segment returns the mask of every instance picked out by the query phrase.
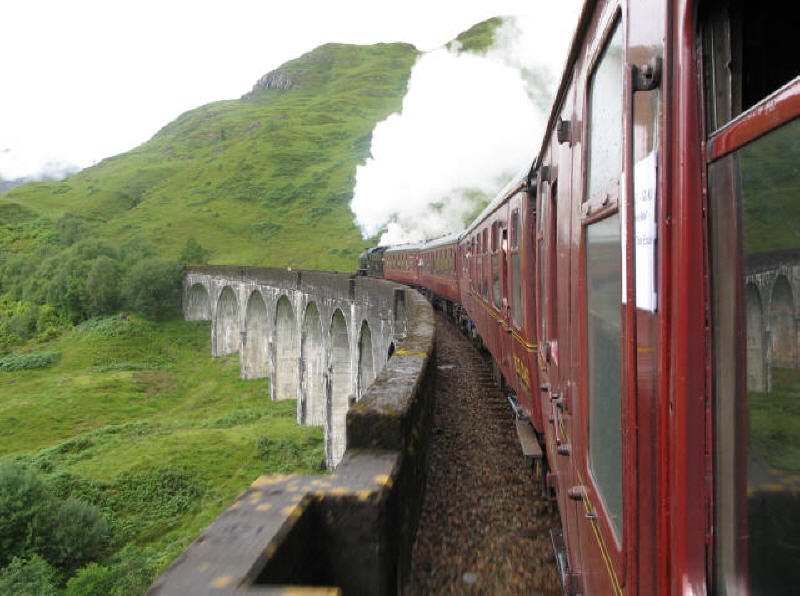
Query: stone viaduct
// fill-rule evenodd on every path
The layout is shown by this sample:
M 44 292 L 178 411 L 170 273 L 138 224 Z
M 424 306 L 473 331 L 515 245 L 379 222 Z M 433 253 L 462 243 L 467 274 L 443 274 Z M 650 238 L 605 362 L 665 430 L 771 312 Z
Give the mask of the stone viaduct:
M 749 255 L 746 263 L 746 286 L 745 293 L 747 337 L 747 390 L 758 392 L 769 392 L 772 388 L 772 367 L 797 369 L 800 365 L 800 274 L 800 250 L 792 250 Z
M 273 399 L 297 397 L 300 422 L 324 425 L 330 466 L 336 469 L 330 474 L 261 475 L 220 514 L 150 587 L 148 595 L 307 593 L 365 593 L 389 596 L 406 582 L 410 568 L 413 536 L 418 522 L 426 478 L 425 460 L 429 451 L 435 389 L 436 331 L 432 306 L 415 290 L 382 281 L 321 272 L 211 266 L 187 269 L 184 282 L 185 318 L 211 320 L 213 355 L 239 352 L 243 377 L 269 377 Z
M 392 353 L 397 342 L 405 333 L 405 291 L 399 286 L 376 280 L 342 273 L 222 266 L 206 266 L 187 270 L 184 279 L 184 317 L 188 320 L 211 320 L 211 345 L 212 357 L 239 352 L 241 376 L 248 379 L 268 378 L 271 399 L 297 399 L 297 419 L 300 424 L 324 426 L 327 466 L 334 469 L 345 451 L 345 421 L 349 405 L 359 400 Z

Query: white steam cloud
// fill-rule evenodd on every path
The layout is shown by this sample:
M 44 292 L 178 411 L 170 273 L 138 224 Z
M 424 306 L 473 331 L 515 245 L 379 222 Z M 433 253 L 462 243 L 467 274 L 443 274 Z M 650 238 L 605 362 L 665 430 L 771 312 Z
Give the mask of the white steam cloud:
M 465 220 L 504 185 L 509 178 L 531 162 L 539 148 L 542 134 L 577 18 L 578 2 L 572 0 L 559 5 L 557 11 L 549 6 L 536 15 L 507 18 L 496 34 L 496 44 L 484 56 L 442 48 L 422 55 L 412 70 L 401 113 L 391 115 L 374 129 L 370 158 L 359 168 L 351 207 L 365 237 L 384 231 L 379 244 L 414 242 L 463 229 Z

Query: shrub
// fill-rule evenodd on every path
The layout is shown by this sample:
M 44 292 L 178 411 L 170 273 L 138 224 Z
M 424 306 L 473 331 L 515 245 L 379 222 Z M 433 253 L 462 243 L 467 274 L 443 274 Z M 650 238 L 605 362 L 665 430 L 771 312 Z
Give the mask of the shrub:
M 256 457 L 263 461 L 265 471 L 272 473 L 286 471 L 291 471 L 301 468 L 312 470 L 319 470 L 324 469 L 324 460 L 321 456 L 322 452 L 322 437 L 317 435 L 309 435 L 302 438 L 298 437 L 276 438 L 264 436 L 258 438 L 255 445 Z
M 119 579 L 119 574 L 115 572 L 108 567 L 97 563 L 91 563 L 80 569 L 67 583 L 65 595 L 70 596 L 108 596 L 115 593 L 114 588 Z
M 109 543 L 109 526 L 97 507 L 91 505 L 73 498 L 68 498 L 52 510 L 44 539 L 38 549 L 49 562 L 61 570 L 67 577 L 72 575 L 78 568 L 90 561 L 98 558 Z
M 183 264 L 200 264 L 205 263 L 208 255 L 206 250 L 196 241 L 194 237 L 190 237 L 186 242 L 179 257 L 179 262 Z
M 89 228 L 86 221 L 79 216 L 71 213 L 66 213 L 58 220 L 56 226 L 59 237 L 64 245 L 69 246 L 75 243 L 88 234 Z
M 165 319 L 178 315 L 180 307 L 182 272 L 177 265 L 169 263 L 157 258 L 152 258 L 141 261 L 132 267 L 125 276 L 122 283 L 122 293 L 127 307 L 151 319 Z
M 56 362 L 60 359 L 60 352 L 34 352 L 26 354 L 14 354 L 0 358 L 0 372 L 9 372 L 21 370 L 35 369 L 48 367 Z
M 48 596 L 57 594 L 57 573 L 49 563 L 39 556 L 34 554 L 28 559 L 15 557 L 8 566 L 0 570 L 0 594 L 20 596 Z
M 52 494 L 48 485 L 41 474 L 30 468 L 14 462 L 0 463 L 0 565 L 5 564 L 17 557 L 27 559 L 39 554 L 66 576 L 71 575 L 78 567 L 101 555 L 109 540 L 109 526 L 98 508 L 73 498 L 60 501 Z M 18 562 L 16 569 L 23 564 Z
M 119 509 L 135 512 L 143 520 L 161 520 L 170 518 L 194 508 L 204 493 L 203 488 L 196 483 L 190 472 L 177 468 L 163 468 L 163 469 L 126 472 L 119 476 L 115 485 L 115 499 Z
M 91 563 L 79 570 L 73 578 L 68 581 L 65 592 L 66 596 L 99 596 L 143 594 L 152 582 L 155 575 L 155 567 L 147 551 L 131 546 L 127 546 L 113 556 L 106 565 Z
M 49 492 L 45 482 L 41 476 L 33 470 L 13 462 L 2 462 L 0 466 L 0 566 L 8 563 L 15 557 L 33 555 L 36 539 L 41 533 L 55 504 L 55 500 Z
M 118 307 L 119 297 L 119 272 L 116 262 L 107 256 L 99 256 L 91 262 L 84 289 L 85 293 L 83 301 L 87 315 L 92 316 L 111 313 Z

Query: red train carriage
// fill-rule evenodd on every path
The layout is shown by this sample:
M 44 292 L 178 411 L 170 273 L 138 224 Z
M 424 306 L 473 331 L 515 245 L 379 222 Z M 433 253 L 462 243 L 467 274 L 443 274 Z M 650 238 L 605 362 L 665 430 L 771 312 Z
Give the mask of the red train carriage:
M 455 233 L 436 239 L 428 241 L 421 246 L 419 254 L 420 267 L 419 274 L 420 285 L 428 289 L 436 296 L 444 299 L 449 304 L 460 302 L 456 271 L 456 263 L 457 243 L 459 234 Z
M 419 285 L 419 253 L 420 245 L 414 244 L 406 244 L 387 248 L 383 254 L 383 277 L 388 280 L 399 282 L 414 286 Z
M 562 520 L 559 560 L 565 592 L 587 594 L 793 594 L 800 583 L 800 371 L 800 56 L 790 45 L 800 28 L 800 11 L 776 11 L 742 0 L 640 0 L 633 2 L 603 0 L 585 3 L 544 138 L 525 184 L 514 180 L 460 237 L 456 258 L 460 301 L 542 440 Z
M 459 243 L 460 269 L 459 289 L 463 306 L 471 321 L 494 358 L 502 375 L 517 397 L 524 412 L 539 431 L 543 430 L 536 378 L 535 353 L 534 282 L 533 273 L 534 241 L 525 231 L 533 228 L 535 217 L 534 205 L 526 193 L 525 176 L 519 176 L 509 183 L 461 236 Z
M 788 281 L 799 272 L 789 255 L 797 254 L 800 220 L 797 53 L 785 53 L 779 40 L 794 35 L 781 14 L 759 11 L 746 2 L 593 2 L 586 5 L 540 153 L 533 166 L 537 200 L 537 287 L 540 400 L 547 417 L 545 444 L 561 511 L 567 557 L 564 577 L 568 590 L 585 593 L 788 593 L 798 586 L 797 552 L 800 545 L 800 442 L 798 401 L 776 405 L 783 392 L 800 399 L 797 324 L 769 349 L 758 349 L 778 330 L 763 324 L 766 306 L 757 299 L 752 257 L 763 254 L 787 257 L 767 275 Z M 770 448 L 770 435 L 789 410 L 794 430 Z M 780 308 L 797 316 L 798 288 L 792 289 Z M 784 458 L 769 455 L 775 447 L 796 455 Z M 768 370 L 779 383 L 769 386 Z

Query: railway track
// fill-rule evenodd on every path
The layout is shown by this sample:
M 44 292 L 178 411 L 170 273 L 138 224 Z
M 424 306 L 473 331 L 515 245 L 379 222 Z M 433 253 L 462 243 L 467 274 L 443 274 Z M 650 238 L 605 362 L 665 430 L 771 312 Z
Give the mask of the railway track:
M 557 514 L 551 512 L 546 500 L 539 496 L 539 488 L 521 452 L 515 431 L 513 411 L 494 381 L 488 363 L 459 330 L 441 314 L 437 313 L 437 363 L 436 396 L 431 449 L 429 454 L 427 487 L 413 554 L 411 575 L 405 594 L 457 593 L 492 594 L 562 594 L 550 544 L 549 529 L 560 526 Z

